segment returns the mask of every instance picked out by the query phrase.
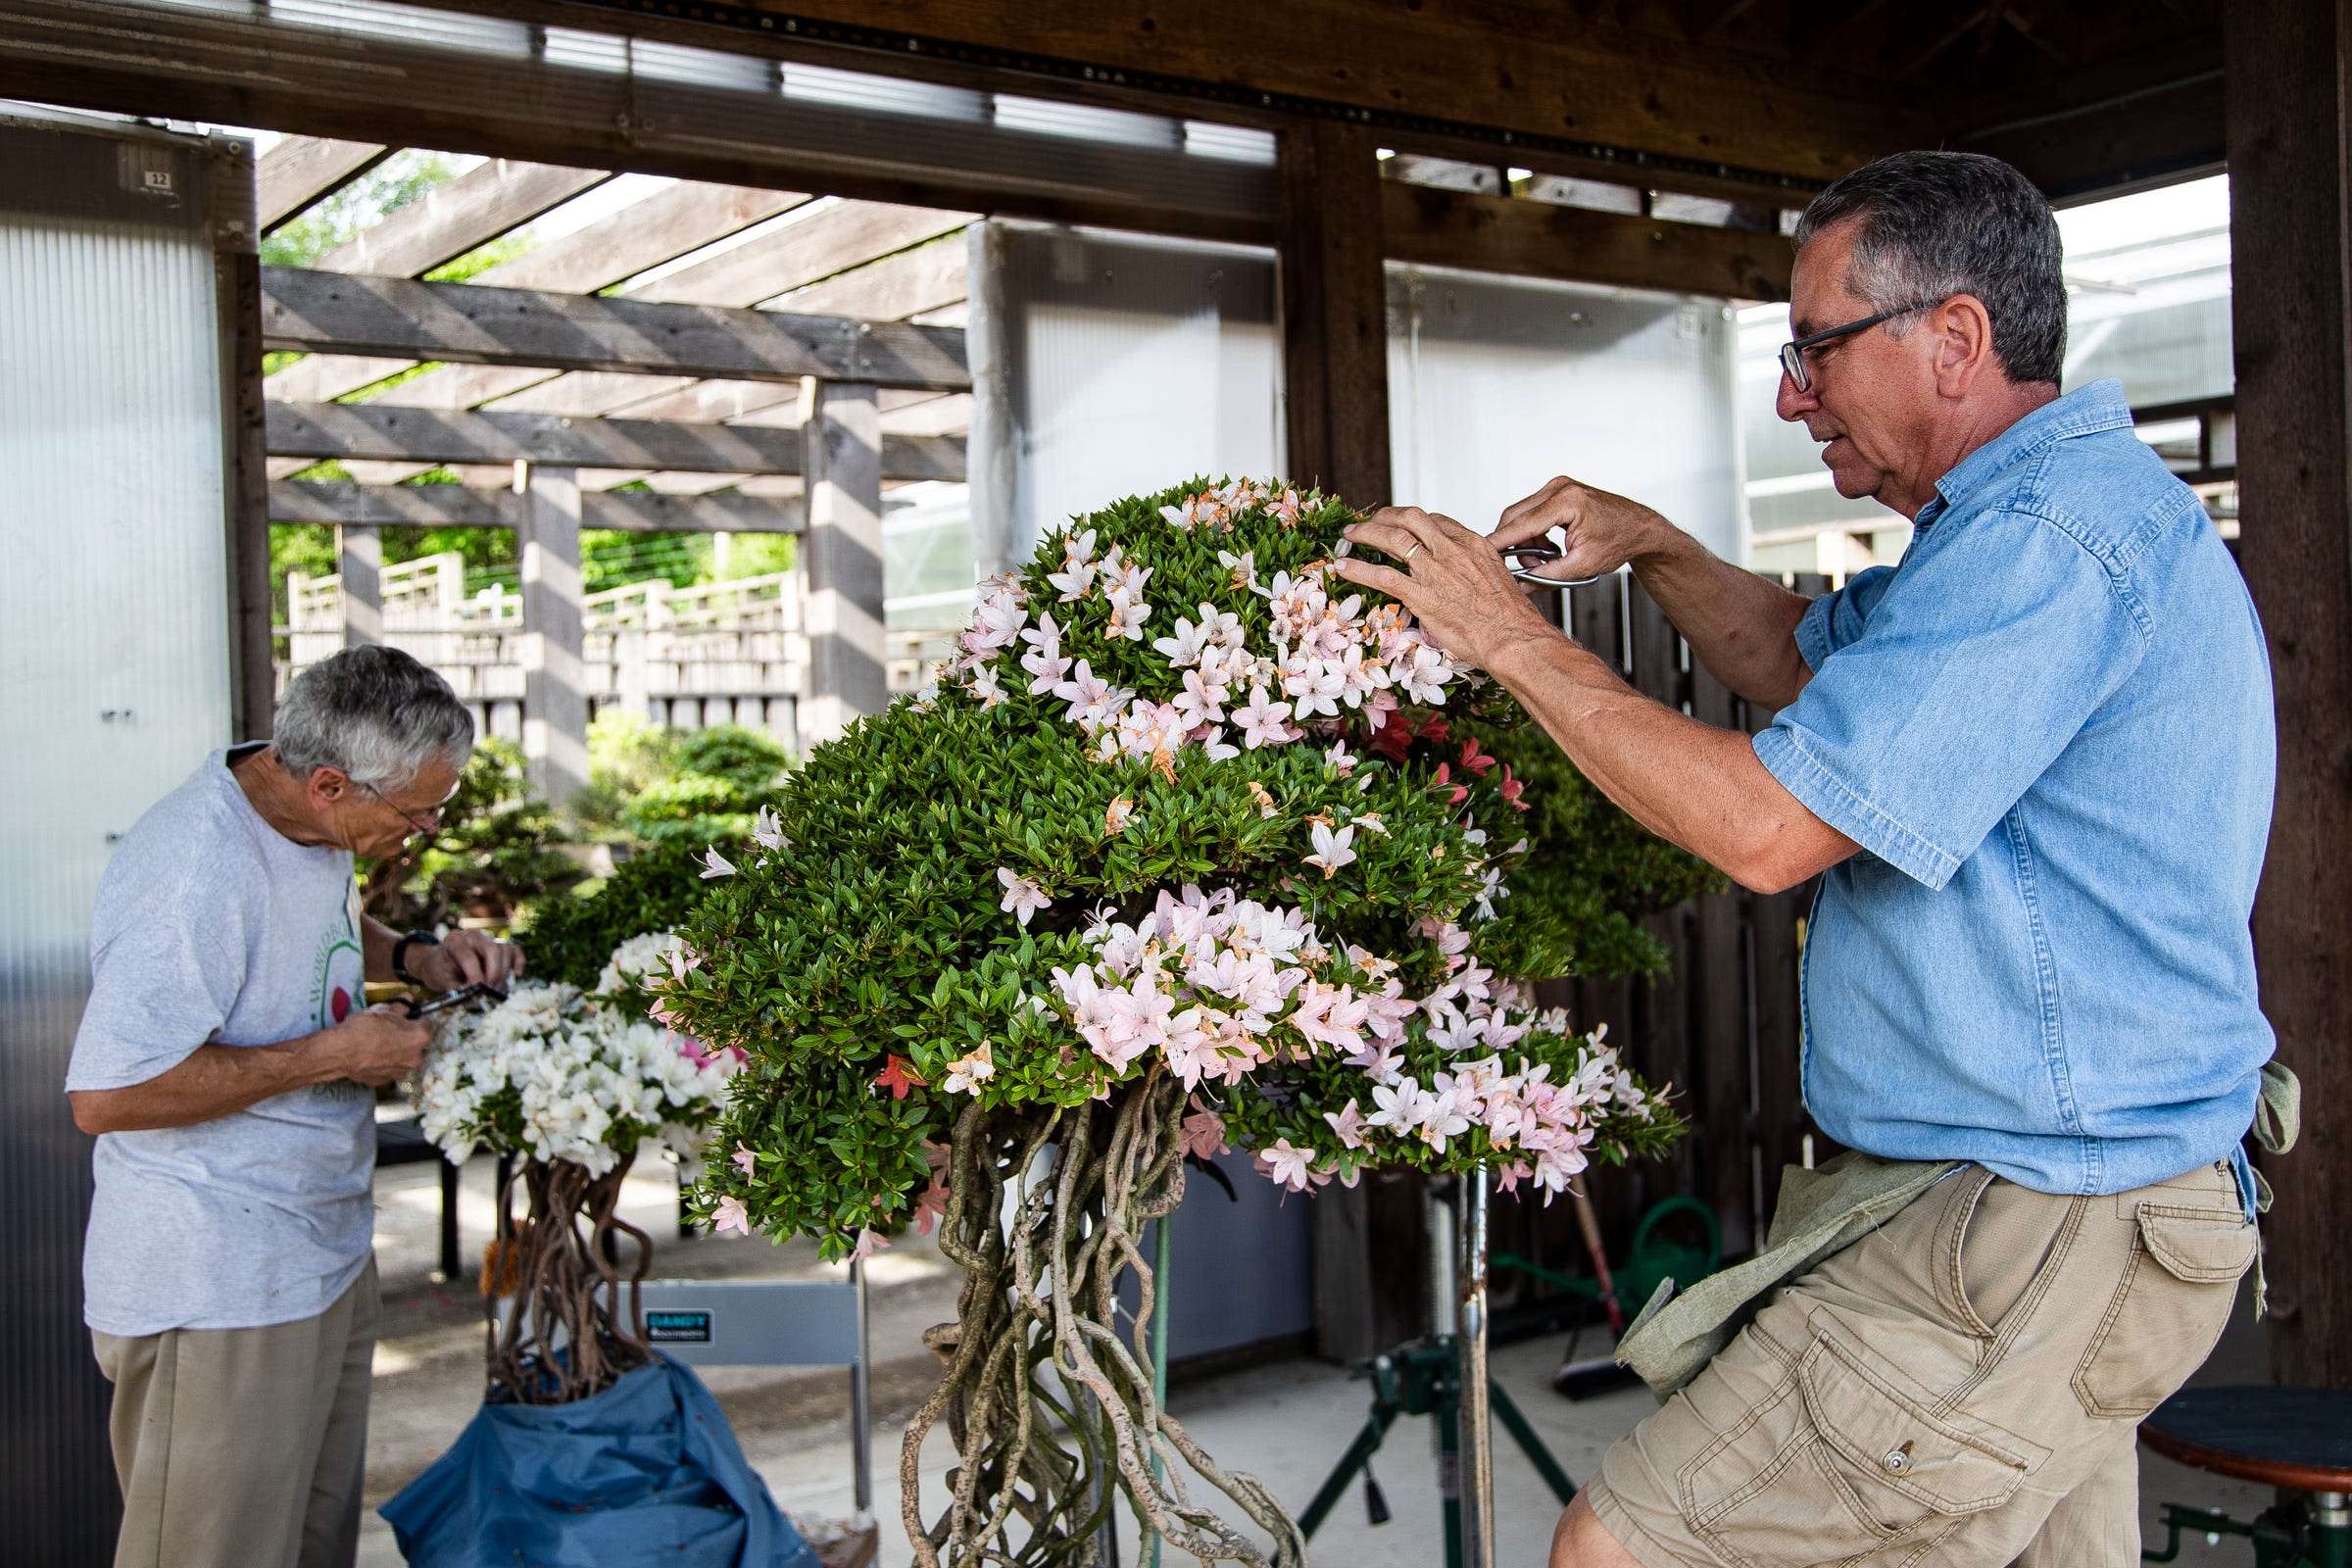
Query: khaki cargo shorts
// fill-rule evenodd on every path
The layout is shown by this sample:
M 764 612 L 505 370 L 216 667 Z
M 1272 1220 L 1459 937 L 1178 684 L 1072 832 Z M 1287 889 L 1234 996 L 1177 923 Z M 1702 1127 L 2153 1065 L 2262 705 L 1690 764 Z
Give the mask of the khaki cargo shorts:
M 1646 1568 L 1814 1568 L 1818 1565 L 2121 1568 L 2139 1558 L 2135 1423 L 2195 1371 L 2218 1340 L 2258 1245 L 2230 1167 L 2218 1164 L 2117 1197 L 2070 1198 L 2038 1194 L 1972 1166 L 1939 1183 L 1886 1225 L 1767 1298 L 1757 1315 L 1695 1379 L 1609 1451 L 1585 1496 L 1605 1529 Z

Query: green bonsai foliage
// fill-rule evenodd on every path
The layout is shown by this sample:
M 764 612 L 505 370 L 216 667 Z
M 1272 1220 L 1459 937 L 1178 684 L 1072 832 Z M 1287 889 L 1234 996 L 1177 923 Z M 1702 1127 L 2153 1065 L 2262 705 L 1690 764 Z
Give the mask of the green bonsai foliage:
M 701 854 L 674 843 L 647 848 L 616 863 L 613 874 L 588 890 L 544 898 L 531 906 L 517 939 L 526 954 L 532 977 L 564 983 L 585 991 L 595 990 L 613 952 L 631 938 L 674 929 L 685 920 L 702 889 L 696 875 Z
M 1587 1163 L 1664 1148 L 1680 1123 L 1603 1046 L 1526 1006 L 1523 980 L 1565 973 L 1581 952 L 1641 954 L 1613 898 L 1642 885 L 1661 897 L 1683 884 L 1640 868 L 1632 840 L 1613 845 L 1627 870 L 1528 875 L 1534 819 L 1572 846 L 1604 816 L 1585 791 L 1557 817 L 1537 818 L 1529 780 L 1477 737 L 1516 732 L 1525 717 L 1504 692 L 1455 669 L 1394 604 L 1326 574 L 1353 514 L 1339 502 L 1242 482 L 1134 498 L 1076 521 L 986 600 L 944 690 L 858 724 L 793 774 L 740 855 L 713 854 L 711 891 L 682 930 L 696 960 L 662 992 L 662 1013 L 682 1031 L 747 1054 L 703 1200 L 720 1224 L 817 1237 L 828 1257 L 868 1247 L 946 1199 L 938 1152 L 966 1107 L 1083 1106 L 1159 1073 L 1182 1081 L 1195 1148 L 1239 1141 L 1283 1184 L 1302 1189 L 1382 1163 L 1453 1170 L 1482 1164 L 1553 1193 Z

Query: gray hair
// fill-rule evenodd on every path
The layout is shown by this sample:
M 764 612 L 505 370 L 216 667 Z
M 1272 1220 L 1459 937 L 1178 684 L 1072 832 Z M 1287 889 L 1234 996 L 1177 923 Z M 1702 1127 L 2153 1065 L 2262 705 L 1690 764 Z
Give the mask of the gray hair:
M 1915 150 L 1891 155 L 1853 171 L 1825 189 L 1805 210 L 1793 235 L 1799 249 L 1828 228 L 1855 218 L 1862 221 L 1846 285 L 1883 312 L 1968 294 L 1983 302 L 1991 322 L 1993 351 L 2013 383 L 2060 381 L 2068 319 L 2060 235 L 2049 203 L 2018 169 L 1987 155 Z M 1899 337 L 1910 328 L 1909 318 L 1887 322 L 1888 334 Z
M 473 717 L 442 676 L 398 649 L 370 645 L 348 648 L 304 670 L 290 683 L 276 710 L 273 743 L 278 760 L 291 777 L 306 781 L 318 766 L 338 768 L 356 784 L 381 789 L 405 786 L 433 760 L 461 769 L 474 743 Z

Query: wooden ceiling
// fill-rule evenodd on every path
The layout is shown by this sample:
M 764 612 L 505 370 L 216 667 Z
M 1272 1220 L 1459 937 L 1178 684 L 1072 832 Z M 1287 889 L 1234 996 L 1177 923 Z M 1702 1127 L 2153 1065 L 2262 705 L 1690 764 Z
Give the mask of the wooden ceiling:
M 1736 177 L 1762 175 L 1816 184 L 1894 148 L 1937 145 L 1992 151 L 2017 161 L 2057 195 L 2084 194 L 2219 165 L 2222 152 L 2220 0 L 821 0 L 678 6 L 670 0 L 507 0 L 515 11 L 576 8 L 699 15 L 748 30 L 790 28 L 797 44 L 844 43 L 923 75 L 1022 64 L 1085 88 L 1203 92 L 1238 110 L 1334 106 L 1370 113 L 1389 139 L 1436 150 L 1457 135 L 1533 141 L 1523 162 L 1576 172 L 1580 144 L 1677 163 L 1687 177 L 1718 163 Z

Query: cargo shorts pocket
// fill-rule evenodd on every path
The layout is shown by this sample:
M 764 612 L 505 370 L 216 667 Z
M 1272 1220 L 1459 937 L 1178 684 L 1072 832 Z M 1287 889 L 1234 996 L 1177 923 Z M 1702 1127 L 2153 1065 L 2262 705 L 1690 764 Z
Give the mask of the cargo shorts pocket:
M 2074 1376 L 2073 1387 L 2084 1411 L 2098 1418 L 2138 1420 L 2177 1390 L 2213 1350 L 2234 1305 L 2236 1282 L 2252 1262 L 2258 1243 L 2257 1229 L 2240 1211 L 2141 1202 L 2136 1209 L 2136 1232 L 2123 1276 Z
M 1801 1564 L 1851 1564 L 1894 1568 L 1919 1560 L 1967 1517 L 2008 1502 L 2044 1450 L 1978 1422 L 1934 1414 L 1852 1348 L 1823 1335 L 1805 1351 L 1788 1381 L 1766 1406 L 1709 1444 L 1679 1477 L 1685 1517 L 1695 1533 L 1728 1562 L 1746 1568 L 1789 1568 Z

